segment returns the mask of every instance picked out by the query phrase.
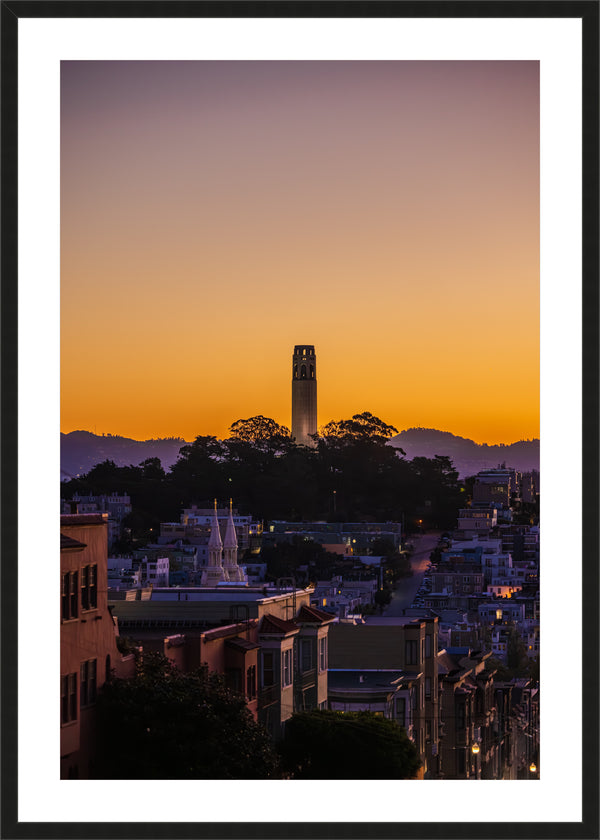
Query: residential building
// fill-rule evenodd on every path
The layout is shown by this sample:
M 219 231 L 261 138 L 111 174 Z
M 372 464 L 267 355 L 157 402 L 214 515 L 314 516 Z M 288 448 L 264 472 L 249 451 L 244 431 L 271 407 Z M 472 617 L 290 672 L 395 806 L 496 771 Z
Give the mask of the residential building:
M 457 523 L 458 538 L 477 536 L 480 534 L 489 535 L 493 529 L 497 527 L 498 522 L 497 507 L 479 507 L 477 508 L 465 508 L 459 510 L 458 525 Z
M 417 747 L 425 776 L 436 776 L 439 743 L 438 720 L 438 619 L 436 615 L 423 618 L 390 618 L 368 617 L 364 623 L 340 622 L 330 627 L 330 668 L 334 671 L 356 672 L 359 678 L 361 672 L 399 672 L 401 677 L 398 699 L 405 699 L 404 712 L 407 732 Z M 334 692 L 330 696 L 330 704 L 343 702 L 339 683 L 333 682 Z M 400 708 L 393 713 L 396 719 L 403 716 Z
M 313 540 L 328 551 L 348 555 L 367 555 L 374 541 L 382 539 L 389 540 L 395 548 L 401 548 L 402 531 L 400 522 L 359 523 L 345 522 L 293 522 L 274 520 L 263 533 L 263 545 L 276 545 L 286 542 L 291 543 L 298 538 Z
M 231 605 L 230 615 L 246 615 L 245 619 L 221 626 L 207 627 L 207 619 L 192 618 L 190 607 L 198 606 L 185 601 L 172 604 L 134 602 L 115 604 L 115 612 L 129 616 L 135 613 L 129 607 L 139 605 L 140 617 L 121 620 L 125 632 L 129 633 L 148 650 L 160 650 L 184 672 L 203 667 L 223 675 L 229 689 L 242 693 L 253 716 L 261 722 L 276 741 L 283 736 L 286 722 L 294 712 L 327 707 L 328 631 L 335 617 L 311 607 L 301 598 L 298 609 L 292 596 L 287 596 L 287 601 L 277 597 L 263 599 L 257 617 L 250 617 L 243 604 Z M 153 619 L 148 617 L 148 606 L 158 606 L 163 609 Z M 294 608 L 289 618 L 283 618 L 287 606 Z
M 96 699 L 97 693 L 114 672 L 119 677 L 133 676 L 135 663 L 133 655 L 122 657 L 117 647 L 118 627 L 108 608 L 107 595 L 107 529 L 108 513 L 62 515 L 60 520 L 61 540 L 60 571 L 61 581 L 60 681 L 61 685 L 61 713 L 60 762 L 62 779 L 74 778 L 85 779 L 94 776 Z
M 116 493 L 95 495 L 82 495 L 75 493 L 70 501 L 61 501 L 61 507 L 62 515 L 103 512 L 108 513 L 107 524 L 107 535 L 109 549 L 121 537 L 123 529 L 123 520 L 132 510 L 131 501 L 129 495 Z
M 472 650 L 467 647 L 442 649 L 438 655 L 440 692 L 440 722 L 442 730 L 438 776 L 445 779 L 496 779 L 501 777 L 500 756 L 498 748 L 497 717 L 494 689 L 494 671 L 486 669 L 485 663 L 492 653 Z
M 473 506 L 495 504 L 499 505 L 505 508 L 510 508 L 513 498 L 518 496 L 520 489 L 520 474 L 514 469 L 502 467 L 480 471 L 476 476 L 473 488 L 473 496 L 472 500 Z
M 374 595 L 379 585 L 375 579 L 345 581 L 341 576 L 334 576 L 330 581 L 317 581 L 310 604 L 342 618 L 359 613 L 364 606 L 372 605 L 374 601 Z

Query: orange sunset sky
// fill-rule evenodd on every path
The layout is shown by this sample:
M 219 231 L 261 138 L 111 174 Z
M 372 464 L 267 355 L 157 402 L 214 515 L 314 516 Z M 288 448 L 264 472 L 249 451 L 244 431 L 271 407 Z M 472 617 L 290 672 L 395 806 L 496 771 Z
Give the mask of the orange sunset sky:
M 321 61 L 110 62 L 66 61 L 61 65 L 61 431 L 81 429 L 136 438 L 212 435 L 222 438 L 235 420 L 261 414 L 291 426 L 291 358 L 294 344 L 309 343 L 317 347 L 318 425 L 368 410 L 401 430 L 415 425 L 436 428 L 491 444 L 539 436 L 539 66 L 537 62 Z

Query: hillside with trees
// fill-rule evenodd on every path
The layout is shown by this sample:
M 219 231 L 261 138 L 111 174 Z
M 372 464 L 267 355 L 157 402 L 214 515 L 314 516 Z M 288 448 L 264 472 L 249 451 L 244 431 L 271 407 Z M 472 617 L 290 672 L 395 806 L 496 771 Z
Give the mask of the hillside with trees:
M 471 440 L 448 432 L 424 428 L 410 428 L 389 439 L 389 445 L 403 449 L 409 459 L 419 456 L 429 458 L 441 455 L 449 457 L 452 461 L 461 478 L 467 476 L 476 474 L 480 470 L 493 468 L 503 463 L 522 472 L 539 470 L 540 454 L 540 439 L 522 440 L 509 444 L 490 445 L 486 444 L 478 444 Z
M 61 433 L 61 473 L 67 478 L 85 474 L 98 463 L 109 460 L 120 466 L 136 465 L 150 458 L 158 458 L 165 469 L 169 469 L 173 463 L 177 460 L 180 448 L 186 443 L 183 439 L 174 437 L 141 441 L 115 435 L 97 435 L 87 431 L 78 430 L 67 434 Z
M 421 457 L 431 458 L 443 454 L 451 459 L 461 478 L 502 463 L 521 471 L 539 469 L 539 440 L 523 440 L 507 445 L 477 444 L 472 440 L 434 429 L 411 428 L 398 433 L 394 427 L 389 426 L 393 431 L 387 438 L 390 445 L 404 450 L 408 458 Z M 177 461 L 181 447 L 191 443 L 177 437 L 139 441 L 115 435 L 96 435 L 88 431 L 75 431 L 67 434 L 61 434 L 61 469 L 65 478 L 70 478 L 85 474 L 95 465 L 106 460 L 112 461 L 118 466 L 138 465 L 149 458 L 158 458 L 166 471 Z M 248 435 L 255 430 L 266 440 L 276 427 L 284 430 L 284 434 L 289 438 L 289 430 L 270 419 L 258 416 L 249 420 L 259 422 L 260 429 L 247 430 L 248 420 L 240 420 L 242 435 Z M 326 425 L 322 431 L 339 432 L 338 425 L 344 423 L 351 424 L 356 421 L 334 421 Z
M 178 520 L 182 509 L 192 505 L 211 506 L 214 498 L 224 501 L 232 497 L 239 511 L 266 522 L 277 519 L 295 521 L 403 521 L 409 532 L 420 519 L 424 527 L 446 529 L 454 526 L 459 506 L 464 505 L 464 488 L 450 459 L 444 456 L 407 460 L 401 450 L 388 446 L 386 441 L 397 430 L 365 411 L 349 420 L 338 421 L 323 428 L 315 447 L 296 446 L 287 429 L 266 418 L 251 418 L 234 423 L 226 440 L 204 435 L 181 447 L 178 458 L 168 473 L 157 458 L 147 459 L 138 465 L 121 466 L 109 459 L 95 466 L 84 475 L 61 485 L 62 498 L 72 498 L 74 493 L 129 493 L 134 508 L 126 525 L 138 539 L 149 537 L 149 528 L 157 529 L 161 521 Z

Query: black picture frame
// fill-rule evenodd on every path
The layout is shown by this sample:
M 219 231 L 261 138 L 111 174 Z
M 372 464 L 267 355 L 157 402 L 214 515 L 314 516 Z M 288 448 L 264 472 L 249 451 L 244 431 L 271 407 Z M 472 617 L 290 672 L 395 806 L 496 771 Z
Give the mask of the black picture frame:
M 599 442 L 598 261 L 598 125 L 599 79 L 598 46 L 599 4 L 596 0 L 354 0 L 259 0 L 231 0 L 198 2 L 194 0 L 121 0 L 5 0 L 1 1 L 2 88 L 2 472 L 2 837 L 7 838 L 232 838 L 382 838 L 569 838 L 599 838 L 598 615 L 598 525 L 600 502 L 598 487 Z M 583 309 L 583 511 L 583 638 L 573 645 L 574 656 L 581 654 L 583 664 L 583 795 L 581 823 L 511 822 L 468 822 L 468 800 L 466 796 L 446 821 L 435 823 L 318 823 L 305 819 L 279 823 L 205 823 L 19 822 L 17 812 L 17 727 L 19 720 L 17 701 L 18 668 L 14 629 L 17 624 L 17 485 L 28 478 L 18 475 L 18 434 L 17 319 L 18 308 L 17 211 L 18 165 L 17 139 L 18 117 L 18 63 L 17 44 L 19 21 L 25 18 L 101 17 L 118 19 L 126 17 L 215 17 L 417 17 L 462 18 L 516 17 L 581 18 L 583 37 Z M 298 797 L 299 812 L 310 813 L 301 793 Z M 504 799 L 499 787 L 499 803 Z M 451 821 L 459 813 L 460 822 Z

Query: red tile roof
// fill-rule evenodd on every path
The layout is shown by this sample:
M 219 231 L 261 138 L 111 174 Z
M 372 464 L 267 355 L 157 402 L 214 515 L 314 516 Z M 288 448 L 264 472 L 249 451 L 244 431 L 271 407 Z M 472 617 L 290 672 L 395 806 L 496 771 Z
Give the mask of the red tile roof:
M 319 623 L 332 622 L 336 617 L 330 613 L 325 612 L 313 607 L 303 604 L 300 609 L 296 618 L 296 621 L 300 623 L 313 623 L 317 622 Z
M 259 627 L 259 634 L 286 634 L 299 631 L 298 626 L 292 621 L 287 621 L 270 614 L 264 614 Z

